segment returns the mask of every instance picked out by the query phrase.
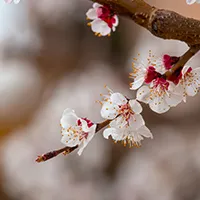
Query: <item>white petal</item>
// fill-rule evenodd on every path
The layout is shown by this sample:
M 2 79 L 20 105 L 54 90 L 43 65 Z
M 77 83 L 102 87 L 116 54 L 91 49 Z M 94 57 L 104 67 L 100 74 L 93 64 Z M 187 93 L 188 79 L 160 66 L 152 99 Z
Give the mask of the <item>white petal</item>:
M 121 94 L 119 93 L 113 93 L 112 95 L 111 93 L 110 100 L 113 104 L 121 105 L 125 105 L 127 103 L 127 99 Z
M 100 33 L 102 30 L 102 26 L 106 23 L 100 19 L 95 19 L 95 20 L 91 22 L 91 27 L 92 31 L 96 33 Z
M 142 107 L 140 103 L 136 100 L 131 100 L 130 99 L 129 104 L 131 107 L 131 108 L 135 114 L 140 114 L 142 111 Z
M 122 140 L 123 133 L 122 135 L 121 133 L 118 129 L 114 128 L 106 128 L 103 133 L 104 138 L 108 139 L 110 135 L 112 138 L 112 139 L 117 141 Z
M 195 96 L 196 95 L 198 91 L 196 87 L 191 83 L 190 86 L 186 86 L 186 88 L 185 89 L 188 96 Z
M 91 27 L 92 31 L 96 33 L 99 33 L 103 36 L 107 36 L 106 35 L 110 34 L 111 30 L 111 29 L 108 25 L 107 23 L 102 20 L 98 18 L 99 19 L 95 19 L 92 23 L 91 21 Z
M 186 0 L 186 3 L 190 5 L 196 2 L 196 0 Z
M 121 116 L 119 116 L 115 119 L 110 122 L 110 127 L 117 128 L 121 129 L 122 128 L 125 126 L 126 126 L 127 122 L 125 118 L 124 117 L 120 115 Z
M 73 132 L 68 132 L 62 136 L 61 141 L 63 144 L 69 147 L 73 147 L 80 144 L 82 142 L 80 141 L 78 136 L 76 137 L 75 138 Z
M 163 113 L 167 112 L 170 108 L 170 107 L 165 100 L 163 96 L 156 96 L 158 97 L 154 97 L 153 99 L 149 104 L 150 108 L 155 112 L 160 114 Z
M 138 114 L 134 114 L 136 115 L 131 116 L 129 120 L 129 126 L 135 130 L 136 130 L 138 129 L 146 123 L 144 121 L 142 115 Z
M 136 99 L 140 101 L 148 104 L 149 103 L 150 91 L 149 87 L 147 86 L 143 86 L 137 91 L 137 95 L 136 93 L 137 98 Z
M 92 20 L 97 19 L 98 15 L 97 17 L 97 13 L 96 10 L 91 8 L 91 10 L 90 8 L 86 14 L 87 17 Z
M 105 102 L 102 107 L 101 112 L 101 114 L 102 118 L 107 119 L 114 119 L 118 114 L 119 106 L 116 106 L 118 105 L 111 103 L 113 102 Z
M 179 94 L 171 92 L 167 95 L 165 96 L 165 100 L 170 107 L 174 107 L 178 105 L 178 104 L 182 102 L 183 98 L 182 92 L 181 90 Z
M 111 29 L 106 22 L 102 25 L 102 28 L 100 32 L 101 35 L 104 36 L 109 35 L 111 33 Z
M 94 3 L 93 6 L 93 8 L 97 8 L 102 7 L 102 5 L 98 3 Z
M 78 153 L 79 157 L 81 155 L 84 149 L 92 139 L 94 137 L 96 130 L 96 124 L 94 124 L 91 128 L 90 126 L 90 131 L 88 136 L 86 140 L 85 138 L 79 146 L 79 149 L 77 153 Z
M 142 84 L 143 84 L 145 79 L 144 76 L 139 77 L 141 78 L 137 78 L 134 80 L 135 81 L 131 83 L 131 88 L 129 89 L 134 90 L 135 90 L 142 86 Z
M 116 132 L 116 128 L 106 128 L 103 133 L 104 138 L 108 139 L 110 137 L 108 136 L 115 135 L 117 131 Z
M 79 118 L 79 119 L 81 123 L 82 130 L 85 132 L 89 132 L 90 128 L 88 126 L 87 122 L 83 119 Z
M 149 129 L 145 126 L 143 126 L 139 128 L 138 131 L 139 134 L 147 138 L 153 138 L 153 136 Z
M 60 121 L 61 126 L 64 128 L 68 128 L 70 126 L 75 126 L 77 122 L 78 118 L 75 113 L 74 110 L 70 109 L 71 108 L 66 108 L 68 109 L 64 110 L 62 117 Z

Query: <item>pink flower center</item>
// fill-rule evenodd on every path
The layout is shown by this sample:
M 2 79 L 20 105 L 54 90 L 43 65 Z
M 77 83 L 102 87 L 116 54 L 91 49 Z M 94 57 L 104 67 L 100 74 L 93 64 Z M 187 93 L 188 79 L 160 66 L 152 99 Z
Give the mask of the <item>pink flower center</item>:
M 134 113 L 129 104 L 128 103 L 120 106 L 119 105 L 120 111 L 119 109 L 119 114 L 123 116 L 127 122 L 128 122 L 132 114 L 133 116 L 134 114 Z
M 160 89 L 164 90 L 168 90 L 169 84 L 169 82 L 166 82 L 168 81 L 163 78 L 156 78 L 153 83 L 154 83 L 154 88 L 160 87 Z
M 99 18 L 107 23 L 110 28 L 112 28 L 114 23 L 116 22 L 116 18 L 115 20 L 114 15 L 108 7 L 102 6 L 97 9 L 97 14 L 98 18 Z
M 148 84 L 150 83 L 155 79 L 160 76 L 161 76 L 161 74 L 157 72 L 156 73 L 155 67 L 151 66 L 149 66 L 147 70 L 147 73 L 145 77 L 145 83 Z

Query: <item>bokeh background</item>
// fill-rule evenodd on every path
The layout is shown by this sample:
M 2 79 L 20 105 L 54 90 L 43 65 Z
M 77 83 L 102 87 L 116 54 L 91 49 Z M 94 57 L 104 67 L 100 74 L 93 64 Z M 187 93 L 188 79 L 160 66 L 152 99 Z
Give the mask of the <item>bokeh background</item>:
M 200 200 L 200 194 L 200 105 L 200 95 L 188 99 L 187 104 L 183 103 L 177 107 L 162 115 L 155 114 L 145 105 L 143 115 L 147 124 L 154 134 L 154 140 L 146 139 L 140 149 L 129 149 L 105 139 L 99 133 L 91 142 L 80 158 L 75 152 L 65 157 L 61 155 L 56 158 L 44 163 L 38 164 L 34 161 L 37 155 L 62 147 L 59 123 L 63 110 L 68 107 L 75 109 L 79 116 L 86 116 L 97 122 L 101 120 L 99 112 L 101 106 L 94 101 L 100 99 L 99 93 L 105 93 L 104 85 L 106 84 L 115 91 L 118 91 L 132 98 L 136 97 L 135 93 L 129 90 L 129 83 L 128 74 L 131 70 L 131 64 L 134 58 L 139 52 L 144 59 L 150 50 L 159 57 L 166 53 L 179 56 L 188 48 L 185 44 L 175 41 L 165 41 L 154 37 L 148 32 L 127 19 L 120 18 L 120 24 L 117 30 L 110 38 L 106 37 L 100 38 L 96 37 L 87 26 L 85 14 L 92 4 L 86 0 L 22 0 L 19 5 L 6 4 L 1 0 L 0 5 L 0 149 L 0 200 L 7 200 L 146 200 Z M 188 6 L 184 0 L 149 0 L 148 2 L 158 7 L 173 10 L 190 17 L 200 18 L 200 5 Z M 189 63 L 194 67 L 199 67 L 200 54 L 198 54 Z

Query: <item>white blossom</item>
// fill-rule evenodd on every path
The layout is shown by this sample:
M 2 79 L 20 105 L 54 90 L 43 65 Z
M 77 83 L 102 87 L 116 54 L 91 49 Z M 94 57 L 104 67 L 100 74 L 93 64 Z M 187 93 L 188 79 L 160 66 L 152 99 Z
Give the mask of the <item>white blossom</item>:
M 162 78 L 156 78 L 158 79 L 154 79 L 151 84 L 146 86 L 142 86 L 137 92 L 137 100 L 138 100 L 147 104 L 149 104 L 150 108 L 155 112 L 160 114 L 163 113 L 167 112 L 171 107 L 174 107 L 178 105 L 182 100 L 183 99 L 180 91 L 178 91 L 176 87 L 173 83 L 166 80 Z
M 93 21 L 87 24 L 90 26 L 91 26 L 92 31 L 95 32 L 95 35 L 102 36 L 110 35 L 112 31 L 115 31 L 117 26 L 118 26 L 119 22 L 118 16 L 114 14 L 112 14 L 111 10 L 107 7 L 97 3 L 93 3 L 93 8 L 89 9 L 87 13 L 86 12 L 87 19 L 89 19 Z
M 132 73 L 130 73 L 130 78 L 134 79 L 134 80 L 130 85 L 130 89 L 132 90 L 136 90 L 141 87 L 144 83 L 146 84 L 150 84 L 153 80 L 159 77 L 165 73 L 168 69 L 170 69 L 174 61 L 175 57 L 171 57 L 168 55 L 166 54 L 162 56 L 164 57 L 156 57 L 150 53 L 152 52 L 150 50 L 149 55 L 145 61 L 144 61 L 140 59 L 134 58 L 134 62 L 132 64 Z
M 111 120 L 111 121 L 108 128 L 104 130 L 103 136 L 104 135 L 107 140 L 110 135 L 114 141 L 121 141 L 125 144 L 128 143 L 130 147 L 131 146 L 136 145 L 136 146 L 140 145 L 140 141 L 145 137 L 151 137 L 152 139 L 152 134 L 146 126 L 142 116 L 140 113 L 142 112 L 142 108 L 139 102 L 135 100 L 130 100 L 126 98 L 126 97 L 119 93 L 113 93 L 109 88 L 109 95 L 104 95 L 104 98 L 102 103 L 101 116 L 105 119 Z
M 62 132 L 62 137 L 61 142 L 67 146 L 70 147 L 74 147 L 78 145 L 79 150 L 78 153 L 80 155 L 89 142 L 90 142 L 94 135 L 96 130 L 96 124 L 94 124 L 89 120 L 85 118 L 79 118 L 75 113 L 75 111 L 69 108 L 67 108 L 63 113 L 62 117 L 60 121 L 60 124 L 62 128 L 61 134 Z
M 195 96 L 197 93 L 199 89 L 200 85 L 200 68 L 193 69 L 189 66 L 184 66 L 181 72 L 181 75 L 177 86 L 177 90 L 179 90 L 182 94 L 184 103 L 185 101 L 186 103 L 186 97 L 189 96 Z

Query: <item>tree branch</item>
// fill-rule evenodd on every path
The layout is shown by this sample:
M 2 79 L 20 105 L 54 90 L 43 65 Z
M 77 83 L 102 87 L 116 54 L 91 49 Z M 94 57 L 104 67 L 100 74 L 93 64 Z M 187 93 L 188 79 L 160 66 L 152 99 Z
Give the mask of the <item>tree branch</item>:
M 57 150 L 51 151 L 42 155 L 37 157 L 36 162 L 41 163 L 39 162 L 43 162 L 55 157 L 60 154 L 63 153 L 65 155 L 69 154 L 70 153 L 79 147 L 78 146 L 78 145 L 74 147 L 65 147 Z M 106 120 L 101 123 L 97 124 L 96 133 L 105 127 L 110 123 L 110 120 Z
M 139 25 L 147 29 L 154 35 L 163 39 L 172 39 L 182 41 L 186 43 L 190 46 L 197 44 L 200 44 L 200 21 L 190 18 L 185 17 L 173 11 L 155 8 L 155 7 L 148 4 L 142 0 L 90 0 L 101 4 L 110 7 L 116 14 L 130 18 L 136 22 Z
M 196 54 L 200 49 L 200 21 L 190 18 L 185 17 L 173 11 L 163 9 L 159 9 L 146 3 L 144 0 L 91 0 L 89 1 L 97 2 L 101 4 L 109 7 L 116 14 L 130 18 L 136 23 L 141 26 L 145 28 L 149 31 L 155 36 L 164 39 L 172 39 L 181 41 L 186 43 L 190 48 L 187 52 L 180 57 L 178 62 L 175 64 L 171 70 L 165 74 L 166 78 L 170 76 L 178 70 L 182 68 L 190 58 Z

